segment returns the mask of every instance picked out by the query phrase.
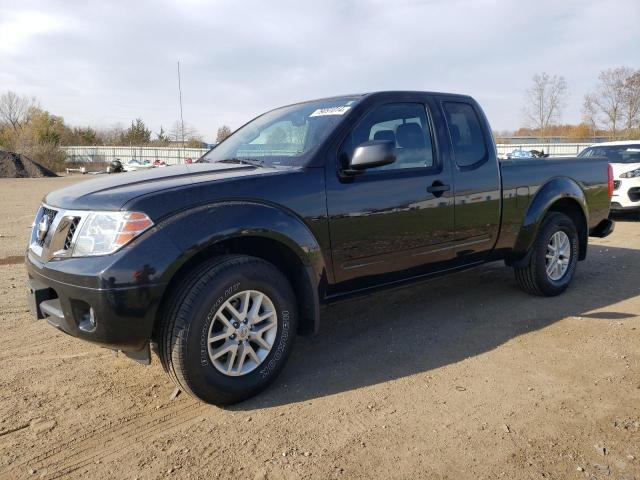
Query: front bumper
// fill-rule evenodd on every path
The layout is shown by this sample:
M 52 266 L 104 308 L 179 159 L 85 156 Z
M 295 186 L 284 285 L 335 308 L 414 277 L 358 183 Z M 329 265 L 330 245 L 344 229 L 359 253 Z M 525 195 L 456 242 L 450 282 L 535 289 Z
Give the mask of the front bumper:
M 615 183 L 615 187 L 611 201 L 611 210 L 618 211 L 627 211 L 640 210 L 640 177 L 637 177 L 629 179 L 616 179 Z
M 51 325 L 68 334 L 80 339 L 123 352 L 131 357 L 142 356 L 143 360 L 148 359 L 149 343 L 158 308 L 167 284 L 160 281 L 170 259 L 175 257 L 175 248 L 164 235 L 156 233 L 140 240 L 135 248 L 126 248 L 110 256 L 75 258 L 68 258 L 44 262 L 31 250 L 27 251 L 25 259 L 28 276 L 28 303 L 35 317 L 39 319 L 45 318 Z

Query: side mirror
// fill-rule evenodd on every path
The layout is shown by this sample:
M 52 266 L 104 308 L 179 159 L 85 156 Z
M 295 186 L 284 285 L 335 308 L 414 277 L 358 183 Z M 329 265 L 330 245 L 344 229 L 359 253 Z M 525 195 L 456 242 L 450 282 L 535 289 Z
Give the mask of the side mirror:
M 367 169 L 387 165 L 396 161 L 395 152 L 395 142 L 388 140 L 373 140 L 364 142 L 357 146 L 350 161 L 349 169 L 344 172 L 353 174 L 362 172 Z

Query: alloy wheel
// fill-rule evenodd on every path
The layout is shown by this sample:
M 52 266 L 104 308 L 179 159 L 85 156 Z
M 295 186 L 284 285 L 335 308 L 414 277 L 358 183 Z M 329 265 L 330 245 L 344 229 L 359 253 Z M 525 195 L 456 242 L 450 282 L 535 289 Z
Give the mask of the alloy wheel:
M 209 328 L 207 343 L 209 358 L 217 370 L 228 376 L 242 376 L 256 369 L 265 359 L 273 347 L 278 329 L 277 314 L 273 303 L 268 296 L 258 290 L 246 290 L 237 293 L 224 302 L 214 315 Z

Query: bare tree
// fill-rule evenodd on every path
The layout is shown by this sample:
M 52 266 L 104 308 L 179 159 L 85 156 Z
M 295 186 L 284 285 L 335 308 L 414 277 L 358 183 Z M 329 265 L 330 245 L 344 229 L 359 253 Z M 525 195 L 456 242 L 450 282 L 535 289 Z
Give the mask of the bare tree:
M 168 134 L 169 139 L 174 142 L 182 142 L 183 139 L 182 134 L 183 134 L 182 125 L 180 121 L 176 121 L 173 125 L 171 129 Z M 185 123 L 184 126 L 184 140 L 187 141 L 193 139 L 197 139 L 200 137 L 198 131 L 193 127 Z
M 618 135 L 620 126 L 623 122 L 625 106 L 625 84 L 627 80 L 632 74 L 632 70 L 626 67 L 618 67 L 618 68 L 601 71 L 598 77 L 599 81 L 594 92 L 588 94 L 590 101 L 598 113 L 599 119 L 610 132 L 614 138 Z
M 559 120 L 568 96 L 568 88 L 564 77 L 555 75 L 551 76 L 544 72 L 532 77 L 533 84 L 531 88 L 526 91 L 527 105 L 525 108 L 525 116 L 527 121 L 531 127 L 537 129 L 544 138 L 547 129 L 554 122 Z
M 630 130 L 640 124 L 640 71 L 635 70 L 624 80 L 623 99 L 623 115 L 626 129 Z
M 221 142 L 231 135 L 232 132 L 229 126 L 225 125 L 224 125 L 219 128 L 218 127 L 216 138 L 216 143 L 220 143 Z
M 24 124 L 28 121 L 30 111 L 33 107 L 37 107 L 37 103 L 34 98 L 19 95 L 12 91 L 8 91 L 0 95 L 0 123 L 3 123 L 9 126 L 15 131 L 21 129 Z
M 125 134 L 125 129 L 122 123 L 117 123 L 109 127 L 105 127 L 97 129 L 97 137 L 100 139 L 99 142 L 105 145 L 121 145 Z
M 584 97 L 582 110 L 583 118 L 583 122 L 587 124 L 592 132 L 592 136 L 595 138 L 598 127 L 598 108 L 596 104 L 595 100 L 591 94 L 588 94 Z

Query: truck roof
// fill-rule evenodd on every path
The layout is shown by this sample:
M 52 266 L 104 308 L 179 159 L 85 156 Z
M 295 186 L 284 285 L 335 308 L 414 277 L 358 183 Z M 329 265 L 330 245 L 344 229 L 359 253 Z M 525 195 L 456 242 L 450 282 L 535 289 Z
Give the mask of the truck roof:
M 431 91 L 409 90 L 384 90 L 378 91 L 369 92 L 361 94 L 362 96 L 366 96 L 380 94 L 404 94 L 413 93 L 435 95 L 441 95 L 463 97 L 469 97 L 469 95 L 456 93 L 440 92 Z
M 338 95 L 303 100 L 282 106 L 285 107 L 306 103 L 325 100 L 332 100 L 344 98 L 349 98 L 353 99 L 359 97 L 363 98 L 370 96 L 393 94 L 401 95 L 404 94 L 415 94 L 442 95 L 453 97 L 465 98 L 466 99 L 472 98 L 470 95 L 453 93 L 428 91 L 410 90 L 382 90 L 378 91 Z

